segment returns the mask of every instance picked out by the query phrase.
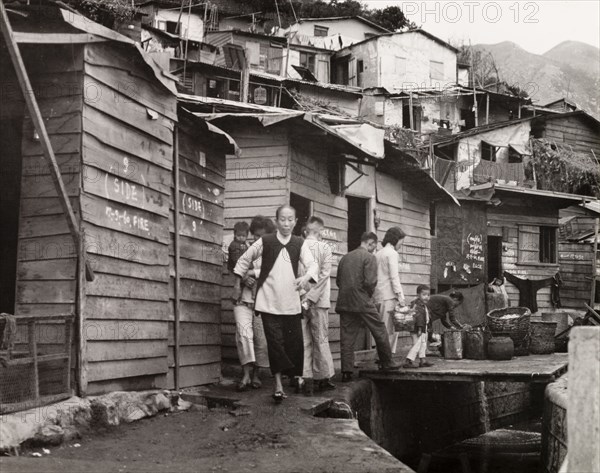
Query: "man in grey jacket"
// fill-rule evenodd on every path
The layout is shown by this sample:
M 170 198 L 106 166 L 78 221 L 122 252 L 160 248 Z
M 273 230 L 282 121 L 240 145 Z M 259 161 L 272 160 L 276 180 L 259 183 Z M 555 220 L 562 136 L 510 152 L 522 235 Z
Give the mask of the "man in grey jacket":
M 354 350 L 358 334 L 363 323 L 367 326 L 375 341 L 380 362 L 380 370 L 396 370 L 401 366 L 393 361 L 391 349 L 386 328 L 372 299 L 373 293 L 377 283 L 377 260 L 372 253 L 377 244 L 377 236 L 373 233 L 364 233 L 361 238 L 361 245 L 343 257 L 338 266 L 336 281 L 339 291 L 335 310 L 340 314 L 341 336 L 341 352 L 342 382 L 351 380 L 354 367 Z

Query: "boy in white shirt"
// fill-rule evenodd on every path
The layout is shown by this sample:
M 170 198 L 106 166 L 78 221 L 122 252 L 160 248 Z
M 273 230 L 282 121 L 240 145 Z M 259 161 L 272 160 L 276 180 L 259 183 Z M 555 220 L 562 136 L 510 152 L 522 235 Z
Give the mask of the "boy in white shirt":
M 305 244 L 309 247 L 318 266 L 318 283 L 308 290 L 302 301 L 306 308 L 303 314 L 302 323 L 304 343 L 304 371 L 303 375 L 305 382 L 304 393 L 309 396 L 313 394 L 314 382 L 318 382 L 318 387 L 322 390 L 335 389 L 335 385 L 329 380 L 335 375 L 332 355 L 328 338 L 330 298 L 331 287 L 330 280 L 330 274 L 334 256 L 331 245 L 321 240 L 321 234 L 324 228 L 324 223 L 321 218 L 313 216 L 307 222 L 305 237 Z

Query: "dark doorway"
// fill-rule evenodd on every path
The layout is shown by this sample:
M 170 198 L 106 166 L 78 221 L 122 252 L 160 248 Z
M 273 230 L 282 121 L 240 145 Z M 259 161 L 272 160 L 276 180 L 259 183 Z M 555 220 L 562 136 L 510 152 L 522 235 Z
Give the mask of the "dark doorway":
M 461 131 L 467 130 L 475 127 L 475 114 L 473 110 L 469 109 L 461 109 L 460 112 L 460 117 L 462 121 L 463 119 L 465 124 L 461 126 Z
M 368 207 L 369 199 L 347 196 L 348 210 L 348 234 L 347 238 L 348 244 L 348 252 L 349 252 L 357 248 L 360 244 L 360 240 L 363 233 L 367 231 L 368 225 Z
M 6 119 L 0 120 L 0 133 L 2 172 L 0 172 L 0 222 L 3 222 L 0 226 L 0 312 L 15 314 L 15 298 L 19 217 L 21 178 L 21 150 L 22 118 L 17 119 Z
M 416 131 L 421 131 L 421 118 L 420 107 L 413 106 L 413 125 L 412 129 Z M 411 129 L 410 120 L 410 106 L 404 104 L 402 114 L 402 124 L 403 128 Z
M 488 236 L 487 241 L 488 250 L 487 261 L 488 268 L 487 269 L 488 282 L 492 281 L 496 278 L 502 278 L 502 236 Z
M 302 236 L 302 230 L 311 215 L 311 201 L 303 197 L 293 193 L 290 193 L 290 204 L 296 211 L 297 223 L 293 230 L 293 234 L 297 236 Z

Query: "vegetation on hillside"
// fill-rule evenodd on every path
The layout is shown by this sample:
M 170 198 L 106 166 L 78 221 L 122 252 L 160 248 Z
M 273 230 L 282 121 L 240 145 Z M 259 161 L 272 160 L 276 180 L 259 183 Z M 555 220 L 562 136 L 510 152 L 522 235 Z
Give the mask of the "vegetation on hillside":
M 137 10 L 132 4 L 131 0 L 71 0 L 66 2 L 86 17 L 105 26 L 112 28 L 116 25 L 129 21 L 133 18 Z
M 399 6 L 390 6 L 380 9 L 371 9 L 357 0 L 334 0 L 328 1 L 318 0 L 311 2 L 307 2 L 300 0 L 270 0 L 244 0 L 244 9 L 250 7 L 251 11 L 269 14 L 279 14 L 283 26 L 287 26 L 293 23 L 296 18 L 318 18 L 348 16 L 361 16 L 391 31 L 417 27 L 413 22 L 409 22 Z M 137 10 L 130 0 L 66 0 L 67 3 L 87 17 L 108 27 L 131 20 Z M 187 4 L 187 0 L 184 0 L 184 8 Z M 173 5 L 179 2 L 173 1 Z
M 476 87 L 500 93 L 508 93 L 525 99 L 529 97 L 529 93 L 516 83 L 510 83 L 503 78 L 493 54 L 488 51 L 474 48 L 464 43 L 454 45 L 459 51 L 457 57 L 457 62 L 461 64 L 465 64 L 470 66 L 470 80 Z
M 389 6 L 382 9 L 371 9 L 357 0 L 345 0 L 341 1 L 335 0 L 328 1 L 318 0 L 311 2 L 304 2 L 300 0 L 285 1 L 279 0 L 276 7 L 275 0 L 247 0 L 256 10 L 265 13 L 279 12 L 286 24 L 293 22 L 295 17 L 300 18 L 319 18 L 349 16 L 361 16 L 391 31 L 408 28 L 416 26 L 407 20 L 400 7 L 396 6 Z
M 538 188 L 547 190 L 600 197 L 600 167 L 596 157 L 589 153 L 577 152 L 568 146 L 561 146 L 544 139 L 533 139 L 532 156 L 531 161 L 535 172 Z

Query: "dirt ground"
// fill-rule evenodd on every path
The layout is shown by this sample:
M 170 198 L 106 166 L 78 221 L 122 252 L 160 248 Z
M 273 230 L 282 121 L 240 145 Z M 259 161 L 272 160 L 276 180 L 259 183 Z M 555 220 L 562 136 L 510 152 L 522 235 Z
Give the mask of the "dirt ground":
M 239 394 L 231 386 L 224 389 L 227 394 L 243 399 L 243 405 L 235 409 L 224 407 L 208 409 L 202 405 L 186 412 L 163 414 L 126 425 L 91 431 L 80 440 L 57 447 L 48 447 L 51 453 L 38 458 L 30 456 L 32 452 L 42 452 L 42 448 L 23 452 L 20 457 L 0 457 L 0 469 L 2 473 L 57 472 L 145 472 L 288 472 L 406 472 L 410 471 L 360 432 L 355 421 L 314 417 L 305 411 L 311 407 L 328 399 L 291 395 L 282 406 L 274 405 L 270 398 L 270 389 L 265 387 L 260 390 Z

